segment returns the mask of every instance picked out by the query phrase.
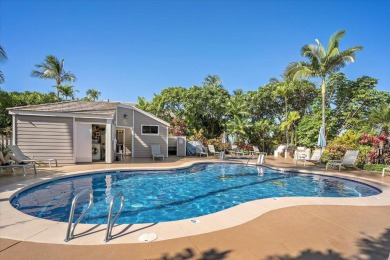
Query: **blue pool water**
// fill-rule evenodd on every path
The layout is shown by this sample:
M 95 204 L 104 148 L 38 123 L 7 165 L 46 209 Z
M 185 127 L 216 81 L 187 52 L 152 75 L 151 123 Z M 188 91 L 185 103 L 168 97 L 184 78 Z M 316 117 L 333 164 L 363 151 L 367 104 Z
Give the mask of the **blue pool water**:
M 240 164 L 213 164 L 198 164 L 186 169 L 166 171 L 126 171 L 91 174 L 57 180 L 37 186 L 22 192 L 12 199 L 11 204 L 17 209 L 29 215 L 57 221 L 67 222 L 72 200 L 76 194 L 85 189 L 93 190 L 94 205 L 81 223 L 102 224 L 107 223 L 107 218 L 110 200 L 119 190 L 125 194 L 125 203 L 123 211 L 118 220 L 119 224 L 144 223 L 153 223 L 191 218 L 212 213 L 250 201 L 265 198 L 298 196 L 309 197 L 352 197 L 378 195 L 381 191 L 371 186 L 350 180 L 318 175 L 281 172 L 262 167 L 244 166 Z M 89 199 L 88 194 L 80 198 L 75 217 L 81 214 L 81 210 L 87 206 Z M 119 208 L 119 198 L 115 205 Z

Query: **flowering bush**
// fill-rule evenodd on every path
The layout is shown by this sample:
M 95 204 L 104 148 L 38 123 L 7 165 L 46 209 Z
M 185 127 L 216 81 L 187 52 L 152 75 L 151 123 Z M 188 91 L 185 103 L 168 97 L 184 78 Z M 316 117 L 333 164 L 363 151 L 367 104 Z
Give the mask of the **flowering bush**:
M 185 136 L 188 126 L 185 122 L 180 120 L 181 119 L 174 118 L 171 123 L 170 127 L 169 128 L 169 134 L 175 136 Z

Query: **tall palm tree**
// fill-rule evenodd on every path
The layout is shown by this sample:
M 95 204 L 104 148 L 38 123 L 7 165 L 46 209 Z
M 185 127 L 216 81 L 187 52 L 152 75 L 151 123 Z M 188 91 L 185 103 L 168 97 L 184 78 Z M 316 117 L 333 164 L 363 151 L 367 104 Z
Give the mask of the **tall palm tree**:
M 2 62 L 6 60 L 7 60 L 7 56 L 3 48 L 0 45 L 0 62 Z M 3 75 L 2 71 L 0 71 L 0 84 L 4 83 L 4 73 Z
M 88 89 L 86 92 L 88 99 L 92 100 L 94 101 L 98 99 L 101 94 L 101 92 L 97 90 L 93 89 Z
M 209 75 L 204 79 L 203 86 L 204 87 L 214 87 L 221 86 L 222 82 L 218 75 Z
M 60 60 L 53 55 L 48 55 L 43 63 L 35 65 L 35 67 L 39 69 L 37 70 L 33 70 L 31 74 L 32 77 L 36 77 L 46 79 L 53 79 L 56 81 L 56 85 L 57 91 L 57 97 L 59 97 L 59 92 L 58 88 L 60 87 L 62 82 L 66 82 L 68 81 L 72 82 L 76 80 L 76 79 L 75 75 L 70 72 L 66 72 L 64 69 L 64 59 Z
M 355 61 L 355 52 L 363 49 L 362 45 L 349 48 L 343 51 L 339 51 L 339 42 L 346 34 L 345 30 L 339 30 L 330 37 L 327 48 L 326 50 L 316 38 L 316 44 L 309 44 L 302 47 L 301 51 L 301 55 L 309 59 L 309 62 L 294 62 L 289 64 L 285 70 L 285 75 L 292 77 L 294 79 L 298 78 L 321 77 L 322 110 L 322 126 L 325 131 L 325 115 L 326 79 L 330 74 L 338 71 L 347 64 Z

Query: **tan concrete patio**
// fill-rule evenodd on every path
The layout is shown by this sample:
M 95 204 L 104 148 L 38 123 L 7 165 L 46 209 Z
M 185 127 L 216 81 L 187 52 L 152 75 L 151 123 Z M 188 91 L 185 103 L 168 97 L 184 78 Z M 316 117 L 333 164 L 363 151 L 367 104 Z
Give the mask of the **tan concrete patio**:
M 28 238 L 19 240 L 0 238 L 0 254 L 1 259 L 69 259 L 73 258 L 94 259 L 102 259 L 123 257 L 129 259 L 387 259 L 390 249 L 390 205 L 382 206 L 388 203 L 386 198 L 379 198 L 357 203 L 366 206 L 326 205 L 308 205 L 296 199 L 292 200 L 297 206 L 292 206 L 274 209 L 269 205 L 266 213 L 234 226 L 221 230 L 198 235 L 184 232 L 184 237 L 143 244 L 105 244 L 101 243 L 97 245 L 67 245 L 30 242 Z M 118 168 L 171 167 L 186 165 L 199 160 L 199 158 L 184 158 L 170 157 L 167 162 L 152 162 L 148 159 L 134 160 L 127 159 L 124 163 L 106 164 L 90 164 L 63 166 L 56 168 L 39 168 L 37 176 L 29 174 L 25 177 L 21 174 L 4 174 L 0 179 L 0 189 L 7 194 L 7 187 L 11 187 L 23 182 L 27 183 L 53 176 L 67 175 L 71 172 Z M 342 171 L 343 175 L 368 181 L 384 187 L 390 183 L 389 175 L 382 177 L 377 173 L 370 173 L 362 171 L 354 170 L 352 171 Z M 292 168 L 306 171 L 325 172 L 323 168 L 312 166 L 298 166 L 290 159 L 267 157 L 266 164 L 281 168 Z M 233 211 L 225 214 L 225 219 L 234 215 L 237 219 L 244 217 Z M 22 233 L 28 231 L 23 229 L 24 224 L 20 223 L 12 228 Z M 5 222 L 0 224 L 0 237 L 7 229 Z M 255 207 L 265 207 L 261 199 Z M 206 162 L 214 159 L 201 158 Z M 328 172 L 328 174 L 340 174 L 337 172 Z M 182 231 L 187 231 L 185 227 L 181 227 Z M 0 210 L 0 214 L 6 214 Z M 281 199 L 279 203 L 285 202 Z

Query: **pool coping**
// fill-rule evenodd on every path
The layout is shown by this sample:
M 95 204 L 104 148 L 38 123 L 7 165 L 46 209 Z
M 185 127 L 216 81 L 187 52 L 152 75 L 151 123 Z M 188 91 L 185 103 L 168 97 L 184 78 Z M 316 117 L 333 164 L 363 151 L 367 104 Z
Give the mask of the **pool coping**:
M 84 224 L 79 224 L 75 230 L 76 238 L 64 243 L 67 223 L 52 221 L 31 216 L 17 210 L 10 203 L 10 199 L 17 193 L 46 182 L 73 176 L 78 176 L 82 173 L 87 175 L 95 173 L 130 170 L 128 167 L 116 167 L 108 169 L 69 172 L 64 174 L 54 174 L 49 177 L 37 178 L 14 184 L 4 186 L 0 188 L 0 237 L 17 240 L 43 243 L 77 245 L 96 245 L 109 244 L 140 243 L 137 238 L 144 233 L 155 233 L 158 238 L 154 241 L 159 241 L 208 233 L 237 226 L 250 221 L 270 211 L 288 207 L 306 205 L 333 205 L 356 206 L 390 206 L 390 185 L 386 183 L 361 177 L 352 177 L 340 172 L 330 171 L 326 172 L 291 168 L 283 168 L 267 165 L 262 165 L 268 168 L 280 171 L 296 173 L 304 173 L 327 176 L 331 176 L 365 183 L 379 189 L 383 192 L 374 196 L 346 198 L 306 197 L 284 197 L 263 199 L 247 202 L 212 214 L 196 217 L 194 222 L 189 219 L 158 223 L 136 224 L 131 225 L 123 224 L 115 226 L 113 230 L 114 238 L 105 244 L 104 240 L 106 225 Z M 170 169 L 175 170 L 188 168 L 196 164 L 213 163 L 209 161 L 200 161 L 196 162 L 187 162 L 179 166 L 155 167 L 131 167 L 130 171 L 145 170 L 153 171 Z M 239 162 L 227 162 L 225 163 L 243 164 Z

